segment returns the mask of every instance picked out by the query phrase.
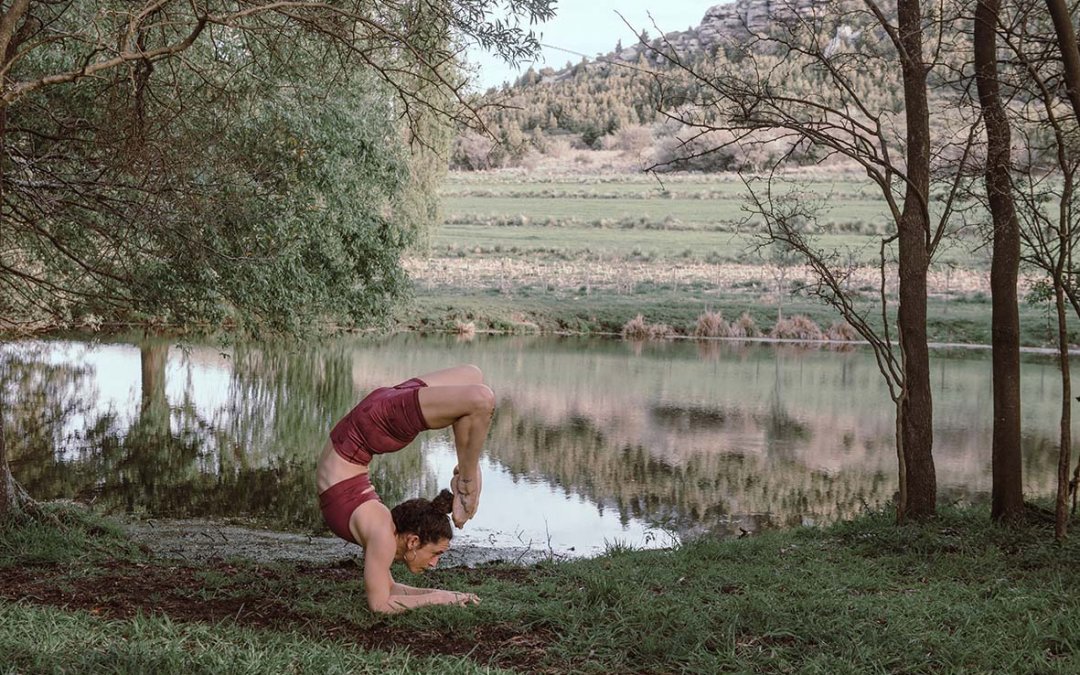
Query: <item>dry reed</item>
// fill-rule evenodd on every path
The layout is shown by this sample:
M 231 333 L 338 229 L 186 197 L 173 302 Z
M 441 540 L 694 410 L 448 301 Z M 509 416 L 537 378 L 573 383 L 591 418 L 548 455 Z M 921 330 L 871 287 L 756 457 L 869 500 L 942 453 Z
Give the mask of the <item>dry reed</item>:
M 844 321 L 836 321 L 825 332 L 825 338 L 832 341 L 838 341 L 845 342 L 858 340 L 859 336 L 856 330 L 848 323 Z
M 721 312 L 707 310 L 698 317 L 694 331 L 694 336 L 701 338 L 712 338 L 729 337 L 731 334 L 731 328 L 728 323 L 724 320 Z
M 775 324 L 771 333 L 771 337 L 779 339 L 804 340 L 821 340 L 825 338 L 820 327 L 811 319 L 804 315 L 796 315 L 782 319 Z
M 660 323 L 652 324 L 647 322 L 640 313 L 635 318 L 630 320 L 624 324 L 621 333 L 623 339 L 632 340 L 656 340 L 665 339 L 671 337 L 674 333 L 671 327 L 666 324 Z

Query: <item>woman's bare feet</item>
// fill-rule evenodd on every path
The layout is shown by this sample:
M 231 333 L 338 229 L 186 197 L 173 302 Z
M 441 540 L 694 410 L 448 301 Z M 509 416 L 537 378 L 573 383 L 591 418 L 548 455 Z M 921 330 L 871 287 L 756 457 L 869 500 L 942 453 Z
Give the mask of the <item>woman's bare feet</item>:
M 478 508 L 482 480 L 480 471 L 478 467 L 474 478 L 466 479 L 460 475 L 458 467 L 455 467 L 453 476 L 450 482 L 450 486 L 454 496 L 452 511 L 452 520 L 457 528 L 461 529 L 468 520 L 475 516 Z

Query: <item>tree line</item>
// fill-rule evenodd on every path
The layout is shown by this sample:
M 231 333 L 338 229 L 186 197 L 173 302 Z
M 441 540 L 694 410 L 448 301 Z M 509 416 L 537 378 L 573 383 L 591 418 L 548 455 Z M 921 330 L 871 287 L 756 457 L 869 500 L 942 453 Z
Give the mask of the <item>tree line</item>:
M 1062 394 L 1058 492 L 1055 517 L 1057 537 L 1066 536 L 1069 493 L 1075 500 L 1076 472 L 1070 477 L 1071 401 L 1068 320 L 1080 317 L 1072 253 L 1075 247 L 1075 174 L 1080 154 L 1077 140 L 1080 82 L 1077 45 L 1072 29 L 1076 10 L 1061 3 L 1026 0 L 983 0 L 935 5 L 918 0 L 897 0 L 896 4 L 832 0 L 754 31 L 736 59 L 703 64 L 686 61 L 668 45 L 650 46 L 651 52 L 695 84 L 691 90 L 656 77 L 662 115 L 694 130 L 697 143 L 685 146 L 686 157 L 755 147 L 779 136 L 821 158 L 841 157 L 862 169 L 885 198 L 895 229 L 879 243 L 883 285 L 891 262 L 897 262 L 900 294 L 892 307 L 883 292 L 871 302 L 847 293 L 844 281 L 853 269 L 838 256 L 814 243 L 820 201 L 798 191 L 777 191 L 781 169 L 799 158 L 783 153 L 744 178 L 752 209 L 764 221 L 763 241 L 796 253 L 817 275 L 813 293 L 832 306 L 871 344 L 896 406 L 896 442 L 900 484 L 897 514 L 900 521 L 934 516 L 937 496 L 932 433 L 933 415 L 927 337 L 927 273 L 942 245 L 963 230 L 979 230 L 991 251 L 994 428 L 992 454 L 992 518 L 1007 522 L 1022 522 L 1029 514 L 1022 495 L 1017 283 L 1020 261 L 1045 272 L 1045 288 L 1056 307 Z M 867 72 L 882 74 L 882 81 L 900 82 L 901 105 L 884 105 L 860 84 Z M 851 29 L 840 33 L 837 21 Z

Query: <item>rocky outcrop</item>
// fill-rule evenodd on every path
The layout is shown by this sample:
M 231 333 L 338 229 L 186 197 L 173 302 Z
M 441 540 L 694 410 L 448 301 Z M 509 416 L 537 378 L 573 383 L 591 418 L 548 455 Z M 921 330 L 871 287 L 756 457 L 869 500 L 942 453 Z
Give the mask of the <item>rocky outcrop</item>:
M 764 33 L 781 20 L 798 16 L 807 16 L 828 4 L 832 0 L 737 0 L 733 2 L 715 5 L 707 10 L 698 26 L 686 31 L 676 31 L 665 34 L 662 39 L 680 54 L 684 55 L 709 50 L 726 42 L 739 41 L 753 33 Z M 634 62 L 645 49 L 641 44 L 635 44 L 607 55 L 606 59 L 616 59 Z M 657 38 L 649 42 L 655 46 L 662 44 Z

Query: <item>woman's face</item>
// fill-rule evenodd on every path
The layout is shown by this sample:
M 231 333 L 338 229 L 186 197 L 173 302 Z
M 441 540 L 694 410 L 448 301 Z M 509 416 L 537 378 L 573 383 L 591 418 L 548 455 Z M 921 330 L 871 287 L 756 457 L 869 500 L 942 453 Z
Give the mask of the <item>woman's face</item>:
M 436 567 L 441 557 L 448 549 L 450 545 L 450 539 L 443 538 L 438 541 L 429 543 L 414 549 L 415 556 L 410 556 L 411 560 L 406 559 L 406 563 L 411 572 L 416 573 L 421 573 L 425 571 Z

